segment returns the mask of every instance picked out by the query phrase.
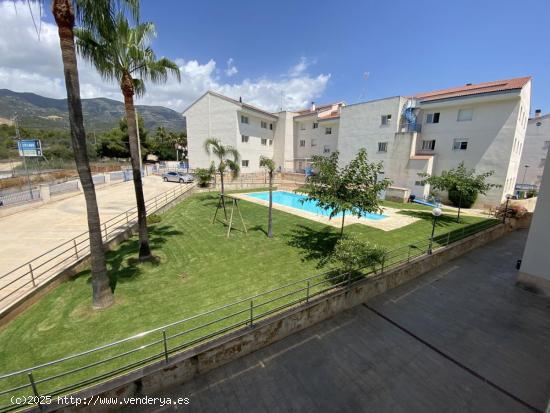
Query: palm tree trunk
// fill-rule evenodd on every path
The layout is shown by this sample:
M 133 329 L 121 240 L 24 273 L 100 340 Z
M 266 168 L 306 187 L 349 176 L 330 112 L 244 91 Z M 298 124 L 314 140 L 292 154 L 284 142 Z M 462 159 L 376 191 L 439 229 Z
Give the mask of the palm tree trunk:
M 141 174 L 138 143 L 137 138 L 137 132 L 135 112 L 133 97 L 133 91 L 130 93 L 123 89 L 125 109 L 128 128 L 130 153 L 132 166 L 134 187 L 136 199 L 138 215 L 139 249 L 139 260 L 146 260 L 152 257 L 149 243 L 147 225 L 147 216 L 144 198 L 143 188 Z
M 221 200 L 224 213 L 225 220 L 227 220 L 227 213 L 225 204 L 224 191 L 224 173 L 220 171 L 221 192 Z
M 99 214 L 94 186 L 88 158 L 86 137 L 83 120 L 82 108 L 80 96 L 78 71 L 73 29 L 75 20 L 71 0 L 54 0 L 52 4 L 52 11 L 58 28 L 67 94 L 71 139 L 77 171 L 82 185 L 87 211 L 87 220 L 90 243 L 91 266 L 93 297 L 93 308 L 104 308 L 110 306 L 114 301 L 107 271 Z
M 220 172 L 221 189 L 221 194 L 224 195 L 224 173 L 222 172 Z
M 347 211 L 343 210 L 342 217 L 341 229 L 340 234 L 340 238 L 344 237 L 343 236 L 344 230 L 345 214 L 345 212 Z
M 272 198 L 272 187 L 273 173 L 271 170 L 269 173 L 269 199 L 268 220 L 268 237 L 271 238 L 273 237 L 272 222 L 272 203 L 273 205 Z

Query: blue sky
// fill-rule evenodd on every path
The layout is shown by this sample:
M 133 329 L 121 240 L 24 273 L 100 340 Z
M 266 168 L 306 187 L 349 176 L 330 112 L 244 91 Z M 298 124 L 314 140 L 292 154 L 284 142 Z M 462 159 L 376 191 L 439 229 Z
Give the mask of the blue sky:
M 285 97 L 285 106 L 299 105 L 313 98 L 319 103 L 340 100 L 350 103 L 395 95 L 404 95 L 465 84 L 530 75 L 534 77 L 532 111 L 539 107 L 550 113 L 550 97 L 547 92 L 550 81 L 550 54 L 548 49 L 550 5 L 548 1 L 477 0 L 447 1 L 418 0 L 414 2 L 397 0 L 377 1 L 213 1 L 142 0 L 142 20 L 153 21 L 159 34 L 153 45 L 158 54 L 177 59 L 187 76 L 180 85 L 153 89 L 143 103 L 158 103 L 181 109 L 206 89 L 211 88 L 265 106 L 279 106 L 281 91 Z M 117 98 L 116 90 L 96 85 L 90 73 L 90 82 L 83 87 L 86 97 L 98 93 Z M 48 9 L 44 20 L 52 22 Z M 2 87 L 2 74 L 0 66 L 0 87 Z

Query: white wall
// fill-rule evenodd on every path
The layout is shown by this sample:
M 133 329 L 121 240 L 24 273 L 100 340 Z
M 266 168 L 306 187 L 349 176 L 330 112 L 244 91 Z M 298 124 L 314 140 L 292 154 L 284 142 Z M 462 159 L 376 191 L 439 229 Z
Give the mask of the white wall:
M 339 126 L 339 118 L 334 118 L 325 120 L 317 118 L 315 114 L 308 116 L 295 118 L 295 158 L 310 158 L 315 155 L 328 155 L 337 150 L 338 146 Z M 300 147 L 300 141 L 305 139 L 305 147 Z M 330 151 L 329 153 L 324 153 L 325 144 Z M 327 135 L 326 131 L 327 127 L 331 129 L 331 133 Z M 318 128 L 313 128 L 314 123 L 318 124 Z M 314 139 L 315 146 L 311 146 Z
M 550 115 L 546 115 L 541 117 L 529 119 L 522 154 L 516 182 L 522 184 L 525 172 L 525 184 L 540 186 L 544 170 L 544 164 L 543 159 L 547 158 L 547 153 L 550 146 Z M 529 165 L 526 171 L 525 165 Z
M 545 169 L 534 215 L 530 227 L 525 249 L 523 255 L 519 280 L 527 284 L 533 285 L 539 289 L 545 295 L 550 296 L 550 254 L 548 254 L 548 247 L 550 243 L 550 159 L 547 155 L 546 160 Z

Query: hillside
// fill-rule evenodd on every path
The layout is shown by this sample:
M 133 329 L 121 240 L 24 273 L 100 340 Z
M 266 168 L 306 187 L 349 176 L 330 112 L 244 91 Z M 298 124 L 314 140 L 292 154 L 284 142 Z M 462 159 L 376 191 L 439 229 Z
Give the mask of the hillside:
M 10 119 L 17 113 L 21 125 L 27 128 L 36 128 L 52 130 L 57 129 L 68 129 L 67 99 L 53 99 L 30 93 L 20 93 L 11 91 L 7 89 L 0 89 L 0 118 Z M 83 109 L 86 128 L 89 132 L 101 132 L 117 127 L 119 121 L 124 115 L 124 106 L 122 102 L 104 98 L 95 98 L 91 99 L 82 99 Z M 160 106 L 137 105 L 137 111 L 143 118 L 147 129 L 152 130 L 162 126 L 171 131 L 180 132 L 185 130 L 185 119 L 176 111 Z

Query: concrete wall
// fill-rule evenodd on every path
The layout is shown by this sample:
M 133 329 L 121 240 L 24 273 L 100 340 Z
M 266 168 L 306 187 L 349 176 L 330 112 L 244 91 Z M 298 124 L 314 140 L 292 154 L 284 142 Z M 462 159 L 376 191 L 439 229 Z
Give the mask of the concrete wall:
M 337 289 L 311 300 L 306 303 L 256 322 L 253 326 L 242 328 L 172 357 L 167 361 L 158 362 L 110 381 L 80 392 L 76 395 L 83 398 L 99 395 L 103 397 L 125 397 L 151 395 L 175 384 L 188 381 L 199 375 L 273 343 L 352 307 L 363 303 L 373 297 L 413 279 L 442 264 L 504 235 L 512 229 L 504 225 L 498 225 L 464 239 L 450 246 L 435 251 L 433 255 L 424 256 L 379 275 L 358 281 L 350 286 Z M 92 406 L 94 407 L 47 405 L 39 411 L 92 412 L 102 412 L 113 411 L 119 406 Z
M 550 238 L 550 157 L 547 157 L 545 165 L 545 170 L 535 210 L 524 251 L 519 277 L 519 282 L 549 297 L 550 297 L 550 256 L 549 252 Z
M 523 183 L 538 186 L 541 184 L 544 170 L 545 160 L 547 158 L 550 147 L 550 115 L 546 115 L 541 117 L 529 119 L 519 168 L 516 181 L 517 185 Z M 529 165 L 529 168 L 525 169 L 524 165 Z

